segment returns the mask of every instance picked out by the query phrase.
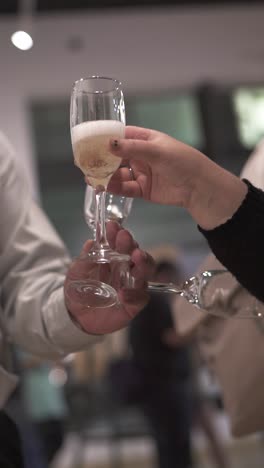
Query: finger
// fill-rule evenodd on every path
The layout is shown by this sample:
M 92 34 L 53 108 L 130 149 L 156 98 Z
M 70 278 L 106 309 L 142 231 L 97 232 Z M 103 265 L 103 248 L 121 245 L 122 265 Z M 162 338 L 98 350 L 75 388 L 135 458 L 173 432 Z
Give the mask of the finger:
M 121 253 L 130 254 L 138 247 L 138 243 L 134 239 L 130 232 L 124 229 L 116 222 L 112 221 L 108 221 L 106 225 L 107 234 L 107 238 L 111 248 Z
M 138 197 L 142 197 L 142 190 L 140 186 L 136 180 L 124 181 L 118 177 L 118 175 L 114 174 L 108 185 L 108 191 L 114 194 L 134 198 Z
M 131 256 L 131 260 L 134 264 L 133 268 L 132 268 L 131 272 L 133 276 L 136 280 L 148 281 L 149 280 L 153 277 L 155 270 L 155 263 L 152 257 L 146 252 L 142 251 L 142 250 L 137 248 L 133 252 Z
M 142 197 L 142 190 L 139 184 L 134 175 L 132 168 L 125 167 L 127 168 L 122 167 L 117 170 L 113 175 L 108 185 L 107 191 L 111 193 L 117 194 L 121 194 L 127 197 Z
M 81 252 L 81 256 L 83 253 L 87 253 L 91 248 L 93 244 L 93 241 L 91 240 L 87 240 L 84 244 Z
M 130 167 L 126 166 L 127 167 L 122 166 L 114 173 L 110 180 L 114 180 L 116 179 L 121 180 L 124 182 L 133 180 L 133 173 Z M 107 191 L 109 191 L 109 189 L 107 186 Z
M 116 237 L 116 249 L 118 252 L 131 255 L 134 250 L 138 247 L 138 245 L 131 234 L 127 230 L 121 229 L 118 233 Z
M 120 168 L 126 169 L 123 179 L 129 181 L 135 180 L 135 177 L 133 169 L 128 160 L 122 160 L 124 164 L 121 165 Z
M 119 167 L 119 169 L 123 169 L 127 172 L 128 176 L 128 180 L 132 180 L 133 176 L 132 178 L 133 175 L 130 167 L 129 160 L 123 159 L 122 160 L 122 161 Z
M 111 248 L 115 251 L 117 233 L 118 233 L 121 228 L 121 226 L 116 222 L 112 221 L 108 221 L 106 224 L 106 229 L 107 239 Z
M 132 290 L 134 289 L 123 289 L 118 292 L 119 299 L 123 303 L 128 314 L 130 319 L 134 318 L 138 313 L 142 310 L 149 300 L 149 295 L 146 290 L 142 289 Z

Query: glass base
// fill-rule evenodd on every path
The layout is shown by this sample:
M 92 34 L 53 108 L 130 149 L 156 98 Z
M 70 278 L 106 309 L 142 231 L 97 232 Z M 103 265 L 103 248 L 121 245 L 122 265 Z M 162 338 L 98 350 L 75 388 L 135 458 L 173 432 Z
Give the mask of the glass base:
M 98 250 L 91 250 L 74 260 L 79 264 L 79 270 L 78 275 L 83 279 L 74 279 L 67 284 L 66 293 L 68 300 L 79 304 L 85 308 L 102 308 L 116 306 L 120 305 L 117 291 L 123 288 L 131 287 L 130 262 L 130 256 L 126 254 L 122 254 L 109 249 L 102 249 Z
M 109 285 L 105 283 L 91 279 L 87 280 L 80 281 L 82 280 L 74 280 L 68 283 L 65 292 L 69 300 L 73 303 L 77 303 L 85 308 L 108 308 L 113 306 L 117 306 L 119 302 L 118 296 L 116 290 Z

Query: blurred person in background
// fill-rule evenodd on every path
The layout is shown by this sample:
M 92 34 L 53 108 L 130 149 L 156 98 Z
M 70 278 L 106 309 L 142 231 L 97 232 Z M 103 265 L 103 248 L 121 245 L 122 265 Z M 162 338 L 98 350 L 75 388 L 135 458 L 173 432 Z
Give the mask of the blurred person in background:
M 190 383 L 191 367 L 188 348 L 182 345 L 171 347 L 167 342 L 166 333 L 173 325 L 170 300 L 172 296 L 153 293 L 149 302 L 137 317 L 131 321 L 128 331 L 128 338 L 132 353 L 132 359 L 140 373 L 142 386 L 145 396 L 141 398 L 141 406 L 149 424 L 156 444 L 159 468 L 188 468 L 192 466 L 191 443 L 191 418 L 192 412 L 191 387 Z M 171 261 L 161 259 L 157 264 L 155 275 L 155 281 L 162 282 L 181 282 L 183 275 L 180 263 L 175 264 Z
M 73 279 L 84 279 L 87 275 L 86 263 L 75 261 L 71 263 L 65 247 L 43 212 L 32 199 L 28 187 L 13 153 L 13 148 L 1 132 L 0 134 L 1 225 L 0 240 L 1 261 L 0 265 L 1 287 L 0 334 L 0 355 L 1 359 L 0 372 L 0 408 L 4 407 L 18 380 L 13 371 L 12 360 L 9 343 L 13 343 L 30 353 L 44 359 L 57 360 L 69 354 L 86 348 L 100 339 L 100 335 L 125 327 L 131 319 L 142 309 L 148 298 L 145 288 L 145 279 L 151 275 L 153 266 L 151 258 L 139 250 L 131 235 L 126 231 L 121 229 L 113 223 L 109 223 L 108 233 L 111 246 L 125 253 L 130 253 L 132 261 L 132 273 L 137 279 L 137 287 L 132 291 L 122 290 L 118 291 L 122 307 L 117 308 L 115 312 L 105 309 L 103 314 L 96 314 L 92 307 L 87 308 L 75 302 L 74 297 L 64 295 L 64 284 Z M 11 418 L 1 409 L 0 414 L 0 466 L 6 468 L 23 467 L 23 460 L 18 432 Z M 84 247 L 84 252 L 91 247 L 93 241 L 88 241 Z
M 200 354 L 210 369 L 211 373 L 216 376 L 221 388 L 225 408 L 228 414 L 232 435 L 237 436 L 244 436 L 264 430 L 264 382 L 263 378 L 264 366 L 264 345 L 262 320 L 227 320 L 205 314 L 198 310 L 193 315 L 193 307 L 182 298 L 176 297 L 174 304 L 174 318 L 177 331 L 178 339 L 187 339 L 192 335 L 196 335 Z M 244 165 L 240 177 L 248 180 L 260 189 L 264 190 L 264 139 L 257 146 Z M 218 288 L 228 288 L 229 299 L 226 306 L 227 310 L 252 304 L 252 297 L 234 278 L 229 285 L 224 284 L 223 280 L 220 276 L 216 283 Z M 214 255 L 210 253 L 199 267 L 199 271 L 210 269 L 222 269 L 223 265 L 216 259 Z M 258 311 L 263 313 L 264 305 L 258 302 Z M 216 311 L 220 304 L 215 304 L 211 309 Z
M 199 351 L 199 346 L 197 338 L 195 334 L 184 336 L 178 333 L 177 328 L 174 322 L 174 326 L 166 331 L 166 343 L 172 348 L 177 348 L 183 345 L 188 346 L 191 358 L 192 404 L 192 424 L 202 430 L 208 441 L 212 461 L 217 468 L 230 468 L 230 462 L 226 447 L 224 446 L 221 435 L 218 431 L 216 424 L 217 404 L 203 387 L 201 380 L 203 373 L 209 374 L 207 368 Z M 184 306 L 181 301 L 173 301 L 172 311 L 174 316 L 177 307 L 177 316 L 180 316 L 184 311 Z

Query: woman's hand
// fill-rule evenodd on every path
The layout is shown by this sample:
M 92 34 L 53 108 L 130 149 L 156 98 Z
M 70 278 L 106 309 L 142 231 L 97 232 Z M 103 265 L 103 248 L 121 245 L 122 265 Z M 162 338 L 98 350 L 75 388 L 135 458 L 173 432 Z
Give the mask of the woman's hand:
M 247 185 L 238 178 L 216 164 L 199 151 L 161 132 L 137 127 L 126 127 L 126 139 L 116 140 L 111 140 L 110 144 L 111 152 L 120 157 L 131 167 L 135 179 L 131 181 L 131 174 L 127 168 L 122 167 L 114 175 L 109 184 L 108 190 L 115 193 L 131 197 L 141 197 L 147 200 L 163 204 L 172 204 L 186 208 L 197 223 L 205 229 L 211 229 L 223 223 L 232 216 L 240 205 L 247 192 Z
M 136 127 L 126 127 L 126 139 L 111 141 L 111 150 L 115 155 L 119 156 L 128 161 L 133 172 L 134 180 L 131 181 L 131 175 L 128 169 L 123 167 L 114 174 L 109 184 L 109 191 L 122 194 L 131 197 L 140 197 L 155 202 L 165 204 L 176 204 L 182 206 L 186 206 L 191 195 L 195 181 L 195 175 L 200 169 L 201 161 L 204 157 L 200 152 L 182 143 L 167 135 L 157 131 Z

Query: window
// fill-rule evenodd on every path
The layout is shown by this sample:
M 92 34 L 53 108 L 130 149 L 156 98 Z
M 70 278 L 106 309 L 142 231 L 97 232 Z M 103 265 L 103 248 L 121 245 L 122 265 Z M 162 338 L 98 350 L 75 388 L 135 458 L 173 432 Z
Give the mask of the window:
M 237 126 L 240 141 L 242 146 L 248 149 L 253 149 L 256 145 L 264 136 L 264 86 L 260 87 L 241 87 L 234 90 L 232 96 L 235 109 Z
M 204 141 L 199 107 L 199 103 L 195 95 L 190 93 L 167 93 L 154 96 L 138 96 L 128 99 L 126 105 L 127 123 L 133 125 L 141 126 L 161 131 L 166 133 L 188 144 L 201 149 L 204 145 Z

